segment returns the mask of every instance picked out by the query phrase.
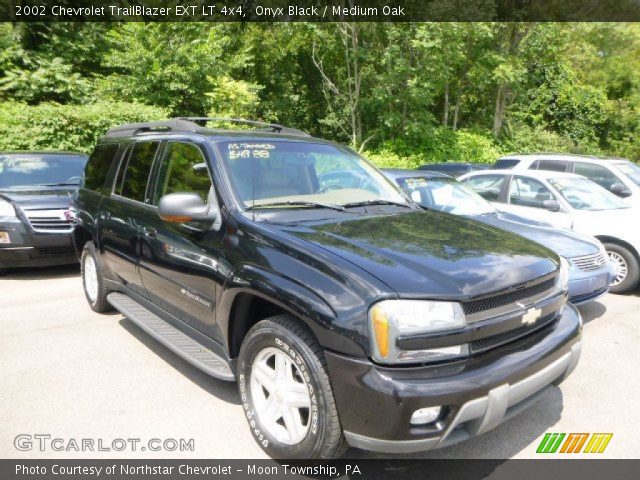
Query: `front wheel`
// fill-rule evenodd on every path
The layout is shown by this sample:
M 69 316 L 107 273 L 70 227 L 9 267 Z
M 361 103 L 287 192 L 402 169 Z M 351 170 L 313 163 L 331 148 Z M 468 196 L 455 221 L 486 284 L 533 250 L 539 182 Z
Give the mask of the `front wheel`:
M 640 280 L 640 267 L 637 259 L 631 251 L 624 247 L 617 244 L 609 243 L 605 243 L 604 246 L 610 261 L 616 267 L 616 273 L 613 281 L 610 287 L 610 292 L 615 293 L 625 293 L 634 289 Z
M 261 447 L 273 458 L 313 458 L 326 459 L 340 457 L 347 448 L 338 416 L 322 350 L 310 332 L 301 324 L 287 315 L 279 315 L 258 322 L 248 333 L 243 342 L 239 357 L 238 373 L 240 394 L 244 411 L 254 437 Z

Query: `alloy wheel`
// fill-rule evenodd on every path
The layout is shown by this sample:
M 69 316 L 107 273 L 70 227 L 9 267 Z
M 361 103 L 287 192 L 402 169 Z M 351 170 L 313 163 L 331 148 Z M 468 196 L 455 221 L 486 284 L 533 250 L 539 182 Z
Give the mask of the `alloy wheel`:
M 250 388 L 258 418 L 266 431 L 280 442 L 289 445 L 294 445 L 302 441 L 306 436 L 310 426 L 310 416 L 311 398 L 308 385 L 299 368 L 288 354 L 274 347 L 269 347 L 260 351 L 253 361 L 250 378 Z
M 627 276 L 628 272 L 628 266 L 626 261 L 623 256 L 616 252 L 612 251 L 608 251 L 607 253 L 610 260 L 614 265 L 616 269 L 616 273 L 614 279 L 610 285 L 614 286 L 618 285 L 624 281 Z

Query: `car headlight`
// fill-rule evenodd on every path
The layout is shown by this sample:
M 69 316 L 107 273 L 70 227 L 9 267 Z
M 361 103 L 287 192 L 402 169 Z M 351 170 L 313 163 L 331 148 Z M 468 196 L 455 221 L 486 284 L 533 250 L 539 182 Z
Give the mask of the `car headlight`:
M 397 346 L 397 340 L 401 338 L 463 328 L 467 325 L 462 307 L 459 303 L 421 300 L 384 300 L 373 305 L 369 311 L 369 320 L 372 356 L 377 362 L 386 364 L 405 363 L 412 363 L 448 359 L 468 355 L 468 345 L 454 345 L 441 348 L 425 349 L 402 349 Z
M 559 291 L 565 292 L 568 290 L 569 274 L 570 265 L 568 260 L 564 257 L 560 257 L 560 265 L 558 277 L 558 283 L 557 283 Z
M 15 217 L 16 213 L 14 208 L 12 204 L 5 200 L 1 199 L 0 200 L 0 217 Z

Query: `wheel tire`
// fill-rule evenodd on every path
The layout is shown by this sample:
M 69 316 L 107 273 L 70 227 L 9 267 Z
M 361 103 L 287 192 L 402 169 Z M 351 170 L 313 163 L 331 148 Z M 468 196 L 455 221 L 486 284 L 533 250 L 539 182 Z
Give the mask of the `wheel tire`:
M 343 435 L 328 375 L 323 350 L 306 327 L 288 315 L 279 315 L 258 322 L 247 334 L 241 346 L 238 368 L 239 388 L 244 411 L 254 437 L 263 450 L 273 458 L 307 458 L 327 459 L 340 457 L 347 450 L 347 444 Z M 291 378 L 302 380 L 304 386 L 303 390 L 308 389 L 309 405 L 306 417 L 306 433 L 297 443 L 282 441 L 273 431 L 278 428 L 273 422 L 264 422 L 267 414 L 259 413 L 260 402 L 279 401 L 277 396 L 287 397 L 286 388 L 265 398 L 268 390 L 259 384 L 252 376 L 254 369 L 254 362 L 259 362 L 261 358 L 267 358 L 273 353 L 275 382 L 279 381 L 275 363 L 280 359 L 291 363 L 284 371 L 293 372 Z M 284 413 L 279 418 L 277 411 L 270 416 L 280 422 L 280 437 L 284 431 L 289 432 Z M 297 410 L 298 417 L 304 422 L 304 408 Z M 262 399 L 254 398 L 254 393 L 261 395 Z
M 616 278 L 610 287 L 610 292 L 615 293 L 625 293 L 634 289 L 640 280 L 640 268 L 637 257 L 628 249 L 620 245 L 612 243 L 605 243 L 604 246 L 611 261 L 616 262 L 625 266 L 627 271 L 626 275 L 621 279 Z
M 83 248 L 80 262 L 84 293 L 91 309 L 99 313 L 105 313 L 113 310 L 113 307 L 108 303 L 107 298 L 109 291 L 105 284 L 100 263 L 97 257 L 95 247 L 91 240 L 85 244 Z M 87 285 L 95 281 L 94 290 Z

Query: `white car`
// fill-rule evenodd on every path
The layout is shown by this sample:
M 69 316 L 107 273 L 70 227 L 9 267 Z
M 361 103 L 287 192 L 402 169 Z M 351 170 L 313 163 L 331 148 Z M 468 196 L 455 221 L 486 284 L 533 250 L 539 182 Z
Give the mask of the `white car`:
M 487 170 L 463 175 L 459 180 L 493 203 L 498 209 L 532 219 L 548 223 L 557 227 L 569 229 L 596 237 L 603 243 L 609 257 L 616 269 L 616 274 L 609 291 L 616 293 L 626 292 L 635 288 L 640 280 L 640 225 L 637 221 L 640 209 L 628 205 L 622 200 L 605 189 L 584 177 L 574 174 L 540 170 Z
M 574 173 L 585 177 L 624 199 L 627 204 L 640 208 L 640 166 L 628 160 L 619 158 L 606 159 L 588 156 L 564 154 L 528 154 L 526 155 L 510 155 L 498 159 L 492 168 L 496 169 L 531 170 L 546 170 L 560 172 Z

